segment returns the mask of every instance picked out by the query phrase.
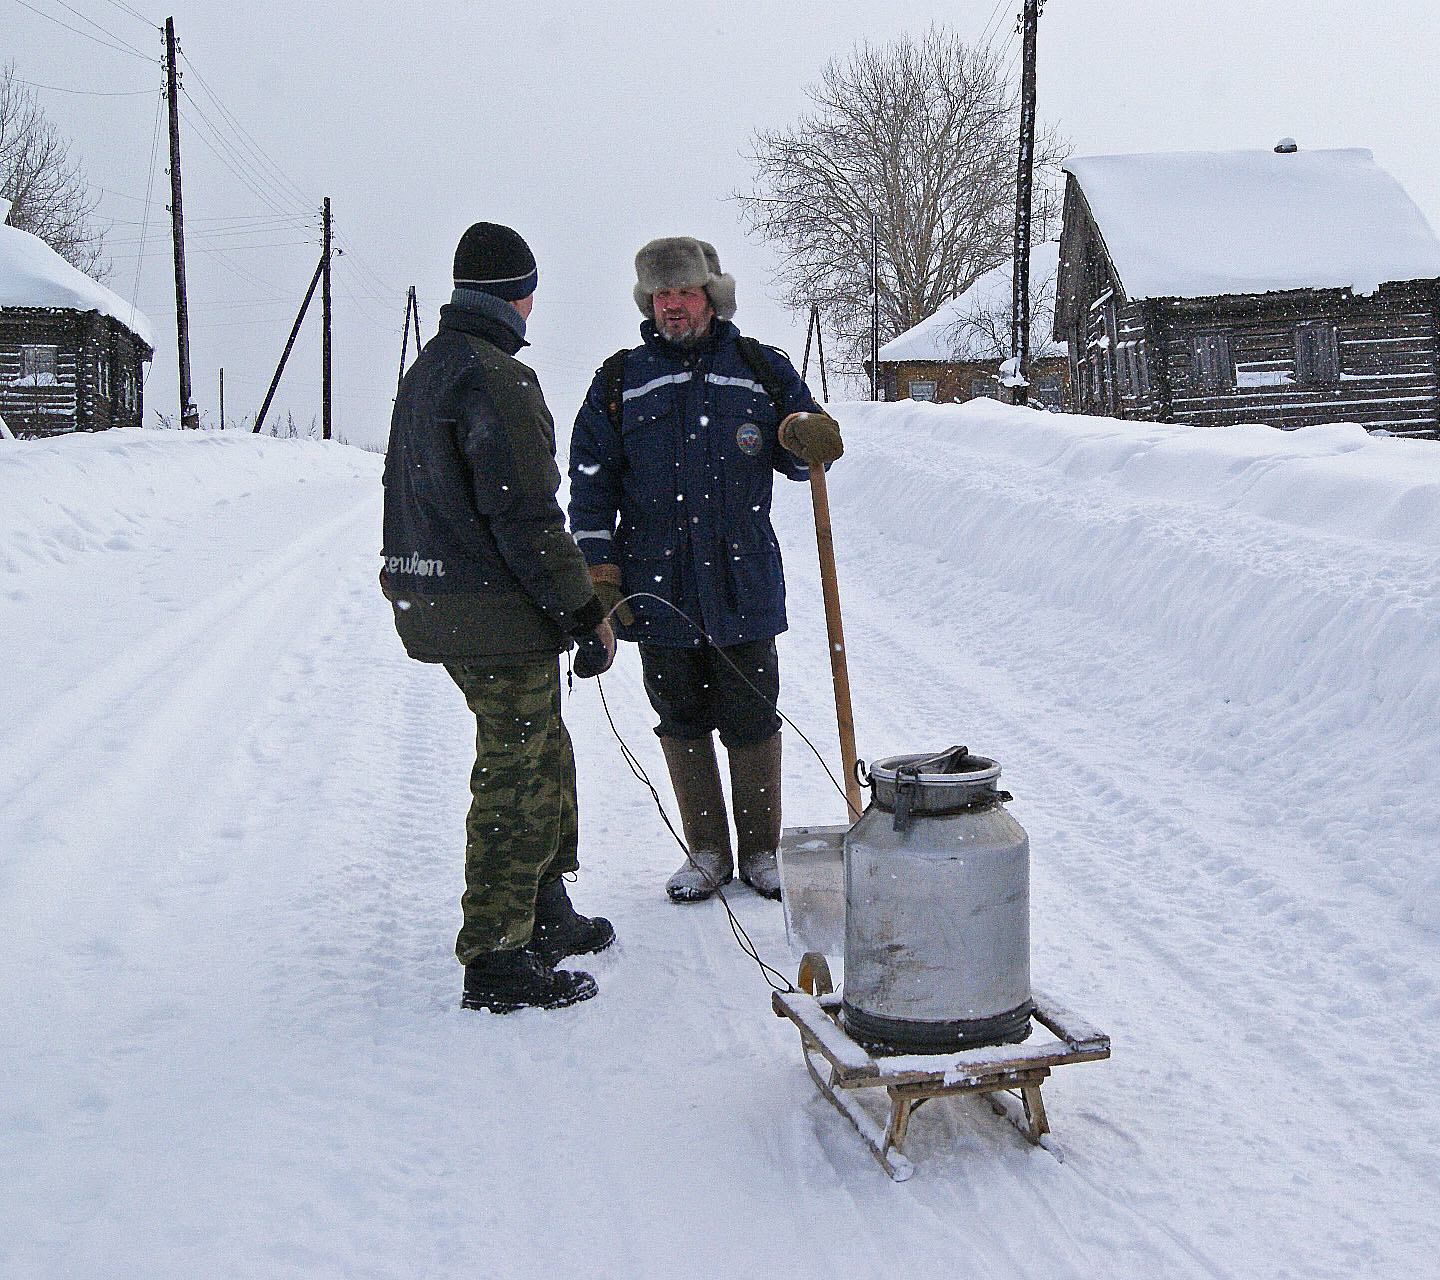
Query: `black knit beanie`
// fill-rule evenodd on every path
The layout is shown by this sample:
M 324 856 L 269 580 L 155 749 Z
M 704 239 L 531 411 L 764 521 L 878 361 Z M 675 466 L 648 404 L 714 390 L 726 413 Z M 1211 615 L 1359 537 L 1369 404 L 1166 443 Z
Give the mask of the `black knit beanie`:
M 479 290 L 511 302 L 522 299 L 534 293 L 538 278 L 535 259 L 529 247 L 520 235 L 508 227 L 499 224 L 480 222 L 471 226 L 461 238 L 454 259 L 454 283 L 457 288 Z

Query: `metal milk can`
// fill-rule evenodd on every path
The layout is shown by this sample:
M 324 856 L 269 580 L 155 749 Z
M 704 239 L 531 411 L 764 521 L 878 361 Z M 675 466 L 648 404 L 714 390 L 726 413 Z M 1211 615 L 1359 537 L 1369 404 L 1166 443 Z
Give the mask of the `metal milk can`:
M 960 746 L 939 754 L 896 756 L 875 762 L 868 771 L 873 800 L 844 838 L 846 909 L 842 1022 L 850 1036 L 876 1051 L 895 1053 L 938 1053 L 1026 1039 L 1032 1009 L 1029 968 L 1029 844 L 1027 834 L 1002 806 L 1012 796 L 997 789 L 1001 766 Z

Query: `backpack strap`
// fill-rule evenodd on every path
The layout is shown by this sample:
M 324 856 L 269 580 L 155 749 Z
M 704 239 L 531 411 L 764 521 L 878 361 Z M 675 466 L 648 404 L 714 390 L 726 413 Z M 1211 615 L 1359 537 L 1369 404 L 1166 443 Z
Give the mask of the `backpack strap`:
M 757 339 L 744 335 L 738 335 L 735 342 L 736 348 L 742 359 L 760 383 L 773 404 L 778 418 L 783 418 L 786 399 L 786 392 Z
M 628 353 L 627 348 L 616 352 L 605 360 L 601 367 L 602 384 L 607 415 L 612 425 L 617 431 L 621 428 L 623 415 L 623 386 L 625 359 Z

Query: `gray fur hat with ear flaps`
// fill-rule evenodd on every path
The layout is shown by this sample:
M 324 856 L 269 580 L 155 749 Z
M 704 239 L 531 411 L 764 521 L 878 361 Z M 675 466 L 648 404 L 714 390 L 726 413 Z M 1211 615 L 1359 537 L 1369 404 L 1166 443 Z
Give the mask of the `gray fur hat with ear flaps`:
M 735 279 L 721 272 L 718 255 L 713 245 L 691 237 L 670 237 L 652 240 L 640 249 L 635 258 L 637 280 L 633 296 L 642 314 L 653 320 L 653 294 L 666 289 L 704 287 L 716 314 L 722 320 L 732 320 L 737 308 Z

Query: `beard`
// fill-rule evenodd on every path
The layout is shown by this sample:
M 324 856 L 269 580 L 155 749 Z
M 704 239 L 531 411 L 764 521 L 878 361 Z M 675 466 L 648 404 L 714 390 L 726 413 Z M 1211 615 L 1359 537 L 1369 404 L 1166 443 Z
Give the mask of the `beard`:
M 712 322 L 708 319 L 698 326 L 683 317 L 672 325 L 657 321 L 657 327 L 667 342 L 681 349 L 691 349 L 703 343 L 709 336 Z

